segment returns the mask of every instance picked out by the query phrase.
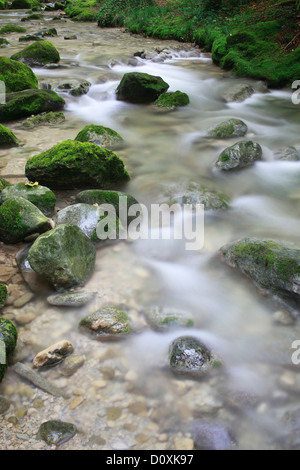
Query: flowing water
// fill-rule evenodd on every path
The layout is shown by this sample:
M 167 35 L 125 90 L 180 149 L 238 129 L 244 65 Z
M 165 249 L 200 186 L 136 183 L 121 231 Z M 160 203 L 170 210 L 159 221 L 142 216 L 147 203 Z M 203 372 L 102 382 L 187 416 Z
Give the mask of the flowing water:
M 35 353 L 61 339 L 72 341 L 76 354 L 85 356 L 85 364 L 71 378 L 62 376 L 59 366 L 41 374 L 70 393 L 71 399 L 55 398 L 27 384 L 9 370 L 0 387 L 1 394 L 12 401 L 11 407 L 2 420 L 3 433 L 0 448 L 49 448 L 34 439 L 40 423 L 51 418 L 75 423 L 80 432 L 60 448 L 139 449 L 175 449 L 190 445 L 191 429 L 200 419 L 220 423 L 230 430 L 238 449 L 268 449 L 299 446 L 299 426 L 293 417 L 297 416 L 300 387 L 299 367 L 292 364 L 292 342 L 300 338 L 299 323 L 283 326 L 274 322 L 274 314 L 278 308 L 274 301 L 264 296 L 247 280 L 219 262 L 215 254 L 224 244 L 245 236 L 297 242 L 300 226 L 299 162 L 276 161 L 274 153 L 278 148 L 293 146 L 300 148 L 299 123 L 300 119 L 299 106 L 292 104 L 290 90 L 266 91 L 262 85 L 245 79 L 234 79 L 213 64 L 210 57 L 191 45 L 132 36 L 120 29 L 100 29 L 93 23 L 74 23 L 69 20 L 52 21 L 52 15 L 47 13 L 46 20 L 21 23 L 16 12 L 1 12 L 0 24 L 13 23 L 27 26 L 29 34 L 44 27 L 57 27 L 58 37 L 50 38 L 61 54 L 61 67 L 53 69 L 35 69 L 41 87 L 49 83 L 56 92 L 59 84 L 75 79 L 85 79 L 93 83 L 88 94 L 78 97 L 60 93 L 66 101 L 65 122 L 55 126 L 24 129 L 21 121 L 8 124 L 22 143 L 20 147 L 0 152 L 1 175 L 12 182 L 24 181 L 24 165 L 28 158 L 65 139 L 73 139 L 86 124 L 99 124 L 110 127 L 123 135 L 125 146 L 115 152 L 124 160 L 132 179 L 125 189 L 142 203 L 163 202 L 169 188 L 195 182 L 223 192 L 231 197 L 229 210 L 205 214 L 204 247 L 198 251 L 187 251 L 183 240 L 146 240 L 124 242 L 98 249 L 96 271 L 85 288 L 96 293 L 96 301 L 88 310 L 107 304 L 123 304 L 127 308 L 136 332 L 125 341 L 110 343 L 94 341 L 78 331 L 78 321 L 87 313 L 87 308 L 73 310 L 51 307 L 45 301 L 47 293 L 38 294 L 22 308 L 5 307 L 4 313 L 18 324 L 20 336 L 19 357 L 24 362 L 31 361 Z M 150 105 L 134 105 L 115 100 L 115 90 L 124 72 L 141 71 L 160 76 L 170 84 L 169 91 L 181 90 L 190 96 L 190 105 L 172 112 L 157 111 Z M 167 365 L 168 348 L 172 339 L 185 334 L 198 337 L 218 353 L 223 365 L 219 372 L 200 381 L 176 378 L 169 373 Z M 263 147 L 264 161 L 240 172 L 222 175 L 213 168 L 220 152 L 232 142 L 253 139 Z M 150 305 L 166 305 L 190 311 L 195 319 L 194 328 L 157 333 L 148 328 L 140 309 Z M 207 129 L 226 118 L 240 118 L 248 125 L 248 133 L 245 138 L 227 141 L 205 138 Z M 258 91 L 243 103 L 225 103 L 222 94 L 237 83 L 253 84 Z M 126 64 L 135 51 L 167 48 L 172 55 L 162 63 L 138 58 L 137 68 Z M 15 33 L 8 36 L 11 46 L 0 51 L 8 57 L 22 47 Z M 59 207 L 73 201 L 74 193 L 57 193 Z M 76 34 L 77 40 L 64 40 L 66 34 Z M 12 424 L 12 416 L 18 416 L 19 424 Z M 35 406 L 39 397 L 44 405 L 40 408 Z

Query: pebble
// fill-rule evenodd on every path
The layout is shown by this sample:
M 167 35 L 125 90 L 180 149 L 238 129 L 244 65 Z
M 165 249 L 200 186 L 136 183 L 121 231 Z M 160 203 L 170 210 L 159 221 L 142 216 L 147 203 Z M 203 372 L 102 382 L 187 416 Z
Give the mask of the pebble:
M 119 419 L 122 414 L 123 409 L 116 407 L 109 407 L 108 409 L 107 407 L 106 414 L 107 418 L 109 421 L 113 421 Z
M 146 404 L 143 402 L 137 402 L 129 405 L 128 408 L 129 412 L 135 415 L 137 415 L 141 417 L 146 417 L 148 413 L 148 409 Z
M 93 384 L 96 389 L 101 389 L 106 387 L 107 385 L 107 381 L 99 379 L 99 380 L 94 381 Z
M 37 354 L 34 359 L 33 362 L 34 367 L 39 368 L 47 366 L 51 366 L 61 362 L 63 358 L 73 352 L 73 346 L 68 340 L 63 340 L 50 346 Z
M 175 437 L 174 440 L 174 449 L 177 450 L 193 450 L 194 448 L 194 442 L 193 440 L 189 438 L 179 437 Z
M 83 365 L 85 361 L 85 356 L 73 355 L 68 357 L 64 360 L 64 361 L 61 368 L 61 372 L 63 375 L 68 377 L 72 375 Z
M 74 409 L 78 407 L 84 400 L 84 398 L 77 396 L 79 397 L 76 397 L 72 398 L 72 399 L 69 406 L 71 408 L 69 409 Z
M 16 300 L 15 300 L 13 304 L 15 308 L 20 308 L 27 304 L 29 302 L 34 298 L 34 294 L 32 292 L 28 292 L 23 295 Z

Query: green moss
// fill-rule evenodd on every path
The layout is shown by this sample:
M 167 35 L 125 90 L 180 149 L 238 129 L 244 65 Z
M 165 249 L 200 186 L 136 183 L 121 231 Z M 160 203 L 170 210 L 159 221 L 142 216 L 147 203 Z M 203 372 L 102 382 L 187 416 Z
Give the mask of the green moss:
M 0 191 L 1 191 L 5 188 L 11 185 L 8 181 L 3 178 L 0 177 Z
M 0 284 L 0 308 L 4 306 L 7 298 L 7 288 L 5 284 L 1 283 Z
M 15 136 L 11 131 L 4 126 L 0 124 L 0 148 L 3 147 L 10 147 L 17 146 L 18 144 L 17 138 Z
M 8 8 L 8 2 L 5 0 L 0 0 L 0 10 L 4 10 Z
M 24 33 L 26 32 L 26 29 L 22 27 L 16 25 L 10 24 L 11 25 L 6 25 L 1 28 L 0 30 L 0 34 L 5 34 L 17 32 Z
M 109 150 L 90 143 L 84 143 L 67 140 L 38 155 L 30 158 L 26 164 L 25 173 L 29 180 L 36 180 L 45 185 L 54 188 L 99 187 L 106 187 L 128 181 L 130 178 L 121 159 L 116 154 Z
M 22 197 L 29 201 L 33 204 L 44 214 L 48 216 L 52 214 L 56 201 L 56 197 L 54 193 L 49 189 L 40 185 L 36 185 L 32 186 L 28 184 L 20 182 L 14 185 L 12 185 L 2 191 L 0 195 L 0 204 L 4 202 L 4 201 L 13 197 Z
M 187 94 L 177 90 L 176 92 L 167 92 L 160 95 L 158 99 L 153 104 L 159 107 L 169 109 L 173 109 L 177 107 L 185 106 L 189 104 L 189 98 Z
M 50 112 L 48 113 L 40 114 L 26 119 L 23 123 L 23 126 L 27 128 L 32 128 L 36 126 L 43 125 L 54 125 L 62 122 L 65 121 L 65 117 L 64 113 L 60 112 Z
M 33 7 L 34 6 L 40 6 L 40 4 L 38 1 L 34 0 L 13 0 L 12 4 L 10 5 L 10 9 L 14 10 L 15 9 L 29 9 Z
M 128 73 L 125 73 L 123 77 L 116 90 L 116 95 L 118 100 L 122 100 L 127 101 L 134 103 L 146 103 L 155 102 L 162 93 L 166 92 L 169 86 L 161 77 L 139 72 L 132 72 Z
M 18 335 L 15 325 L 9 320 L 2 318 L 0 318 L 0 341 L 4 341 L 6 348 L 6 352 L 7 358 L 10 358 L 12 355 L 16 346 Z
M 60 61 L 60 56 L 53 44 L 47 41 L 40 41 L 42 42 L 37 42 L 30 45 L 21 51 L 11 56 L 12 60 L 20 61 L 25 61 L 27 64 L 32 66 L 37 65 L 44 65 L 50 63 L 56 63 Z
M 5 40 L 7 39 L 1 38 L 0 39 L 0 48 L 5 47 L 10 44 L 9 41 Z
M 28 21 L 37 20 L 43 19 L 43 15 L 42 14 L 34 13 L 32 14 L 31 14 L 27 16 L 22 18 L 21 21 L 24 22 Z
M 18 119 L 50 111 L 56 111 L 62 109 L 65 103 L 63 99 L 52 90 L 44 90 L 41 89 L 37 90 L 26 90 L 15 93 L 6 94 L 6 103 L 0 106 L 0 122 L 3 122 Z
M 27 65 L 4 57 L 0 57 L 0 80 L 4 81 L 6 89 L 6 93 L 18 92 L 27 89 L 38 89 L 38 79 L 32 71 Z

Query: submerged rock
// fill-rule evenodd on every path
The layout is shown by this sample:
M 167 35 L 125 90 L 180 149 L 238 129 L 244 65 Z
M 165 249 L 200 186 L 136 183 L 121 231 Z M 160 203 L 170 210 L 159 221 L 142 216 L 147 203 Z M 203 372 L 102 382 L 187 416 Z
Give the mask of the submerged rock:
M 53 366 L 61 362 L 64 358 L 72 353 L 74 349 L 72 345 L 68 340 L 62 340 L 52 345 L 40 352 L 34 357 L 33 362 L 33 366 L 37 368 L 48 367 Z
M 7 368 L 7 362 L 12 355 L 15 349 L 17 341 L 18 335 L 17 331 L 13 323 L 9 319 L 0 318 L 0 383 L 4 376 L 5 372 Z
M 87 94 L 91 85 L 91 83 L 86 80 L 78 81 L 80 80 L 72 80 L 72 81 L 60 84 L 57 88 L 58 90 L 68 92 L 73 96 L 80 96 L 84 94 Z
M 194 421 L 190 424 L 185 427 L 185 431 L 190 433 L 194 442 L 195 449 L 200 450 L 228 450 L 232 449 L 235 445 L 235 441 L 230 430 L 221 422 L 216 420 L 202 419 Z
M 186 204 L 196 205 L 197 204 L 203 204 L 205 211 L 212 210 L 227 209 L 229 205 L 229 197 L 222 193 L 211 189 L 203 185 L 200 185 L 192 182 L 187 185 L 183 185 L 181 189 L 177 187 L 173 189 L 171 188 L 169 192 L 169 197 L 168 204 L 179 204 L 182 206 Z
M 220 363 L 209 349 L 196 338 L 189 336 L 183 336 L 174 340 L 169 347 L 169 364 L 172 371 L 176 374 L 194 377 L 198 377 L 209 371 L 214 367 L 220 365 Z
M 0 240 L 7 244 L 17 243 L 21 241 L 30 234 L 37 233 L 42 233 L 50 229 L 51 225 L 49 219 L 32 203 L 21 197 L 14 197 L 6 200 L 0 207 Z
M 4 148 L 18 146 L 18 142 L 17 139 L 13 133 L 8 129 L 4 126 L 0 124 L 0 148 Z
M 250 141 L 242 141 L 244 142 L 239 142 L 230 147 L 226 148 L 220 155 L 216 163 L 216 167 L 221 170 L 226 171 L 239 169 L 247 167 L 253 165 L 257 161 L 262 160 L 262 151 L 261 146 L 257 143 Z
M 178 107 L 180 107 L 188 105 L 190 101 L 188 95 L 178 90 L 175 92 L 168 92 L 161 94 L 157 100 L 154 103 L 155 106 L 168 110 L 172 110 Z
M 236 268 L 253 280 L 255 284 L 267 290 L 280 297 L 286 297 L 286 295 L 300 299 L 300 249 L 283 243 L 278 243 L 272 240 L 261 240 L 253 238 L 245 238 L 223 246 L 220 250 L 220 254 L 223 261 L 230 266 Z
M 129 334 L 131 330 L 128 319 L 127 314 L 123 311 L 115 307 L 106 306 L 101 308 L 93 313 L 88 315 L 81 320 L 79 324 L 79 327 L 90 332 L 94 336 L 102 340 L 111 339 L 116 339 L 121 338 Z
M 239 84 L 237 84 L 225 92 L 223 96 L 225 101 L 228 102 L 240 102 L 244 101 L 255 93 L 255 91 L 253 87 L 249 85 Z
M 74 140 L 81 142 L 90 142 L 94 144 L 108 148 L 116 147 L 123 143 L 122 137 L 115 131 L 109 128 L 103 126 L 95 125 L 87 125 L 78 133 Z
M 277 150 L 274 154 L 276 160 L 291 161 L 299 161 L 300 159 L 300 155 L 297 149 L 296 148 L 291 146 L 291 147 L 280 149 Z
M 162 93 L 166 92 L 169 86 L 161 77 L 157 76 L 150 75 L 146 73 L 132 72 L 124 74 L 122 79 L 116 90 L 117 99 L 134 103 L 147 103 L 154 102 Z
M 188 312 L 172 307 L 153 306 L 155 307 L 151 307 L 145 308 L 142 311 L 146 319 L 146 320 L 153 329 L 161 331 L 174 327 L 189 327 L 194 325 L 194 320 L 192 315 Z
M 40 275 L 49 281 L 57 290 L 70 288 L 83 285 L 93 273 L 95 263 L 96 253 L 95 247 L 79 228 L 73 225 L 60 225 L 41 236 L 33 243 L 28 253 L 28 260 L 32 268 Z
M 127 182 L 130 178 L 124 166 L 123 162 L 116 154 L 109 150 L 90 143 L 75 142 L 71 140 L 67 140 L 29 159 L 26 164 L 25 173 L 28 179 L 36 181 L 52 188 L 60 188 L 64 189 L 71 188 L 94 187 L 107 187 L 113 185 Z
M 65 121 L 65 117 L 64 113 L 60 112 L 49 112 L 30 117 L 28 118 L 22 123 L 23 127 L 28 128 L 33 128 L 40 125 L 50 126 L 52 125 L 59 124 Z
M 66 422 L 54 420 L 50 420 L 41 424 L 38 433 L 38 437 L 43 440 L 49 445 L 59 445 L 73 438 L 77 431 L 76 427 L 73 424 Z
M 90 302 L 94 298 L 94 294 L 89 292 L 81 291 L 75 291 L 73 292 L 68 292 L 59 294 L 55 294 L 47 297 L 47 302 L 52 305 L 57 306 L 69 307 L 73 308 L 76 307 L 81 307 Z
M 0 106 L 0 121 L 3 122 L 20 119 L 41 113 L 52 111 L 59 111 L 64 107 L 65 101 L 52 90 L 45 90 L 39 89 L 37 90 L 26 90 L 8 94 L 6 96 L 6 103 L 1 105 Z
M 55 194 L 48 188 L 38 184 L 24 183 L 21 182 L 10 186 L 4 189 L 0 194 L 0 204 L 2 204 L 5 200 L 16 197 L 21 197 L 29 201 L 37 207 L 41 212 L 47 216 L 51 215 L 55 206 L 56 198 Z
M 5 84 L 6 94 L 22 91 L 28 89 L 38 89 L 38 79 L 29 66 L 23 63 L 15 61 L 5 57 L 0 57 L 0 78 Z
M 11 60 L 20 61 L 32 67 L 42 67 L 47 64 L 58 63 L 60 60 L 60 56 L 57 50 L 53 44 L 47 41 L 43 41 L 39 42 L 36 42 L 23 49 L 23 50 L 11 56 Z
M 246 134 L 248 129 L 246 124 L 242 120 L 236 119 L 231 119 L 224 121 L 217 125 L 213 128 L 209 130 L 208 135 L 209 137 L 222 138 L 242 137 Z

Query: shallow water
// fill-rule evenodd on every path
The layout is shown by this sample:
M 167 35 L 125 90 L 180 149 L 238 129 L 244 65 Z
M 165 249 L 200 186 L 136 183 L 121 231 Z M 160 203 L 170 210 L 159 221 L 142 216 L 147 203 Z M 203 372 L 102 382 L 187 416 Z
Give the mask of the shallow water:
M 119 29 L 100 29 L 94 24 L 51 20 L 51 27 L 57 27 L 59 37 L 49 38 L 61 53 L 61 67 L 53 70 L 34 69 L 41 84 L 50 84 L 55 91 L 58 85 L 74 78 L 89 80 L 92 84 L 88 94 L 77 98 L 61 92 L 66 101 L 65 122 L 56 126 L 24 129 L 20 120 L 9 125 L 21 142 L 21 147 L 0 152 L 0 175 L 14 182 L 24 180 L 24 165 L 28 158 L 65 139 L 72 139 L 87 123 L 99 124 L 113 128 L 123 136 L 126 145 L 115 152 L 123 159 L 132 178 L 125 190 L 146 205 L 163 201 L 170 186 L 193 181 L 227 193 L 232 198 L 228 211 L 205 214 L 204 247 L 198 251 L 187 251 L 183 240 L 143 240 L 121 243 L 98 249 L 96 271 L 85 288 L 96 293 L 95 302 L 87 310 L 106 304 L 124 304 L 128 309 L 136 333 L 121 343 L 100 343 L 78 332 L 78 321 L 86 314 L 87 308 L 74 310 L 51 307 L 44 301 L 49 292 L 42 292 L 19 310 L 8 304 L 3 313 L 18 323 L 20 334 L 19 356 L 24 362 L 32 360 L 34 354 L 54 342 L 65 338 L 72 342 L 76 354 L 85 355 L 85 364 L 70 378 L 63 377 L 58 367 L 42 373 L 71 394 L 70 400 L 53 398 L 32 386 L 25 387 L 21 379 L 9 370 L 0 387 L 0 393 L 13 402 L 2 421 L 4 432 L 0 448 L 49 448 L 46 444 L 37 443 L 35 436 L 40 423 L 50 418 L 73 422 L 81 432 L 60 448 L 139 449 L 175 449 L 191 436 L 188 426 L 196 420 L 209 418 L 225 423 L 235 436 L 236 449 L 268 449 L 298 446 L 292 443 L 292 428 L 288 418 L 298 406 L 299 382 L 299 366 L 293 366 L 291 359 L 293 341 L 300 338 L 299 323 L 284 327 L 275 323 L 272 314 L 281 307 L 259 292 L 248 280 L 221 264 L 215 256 L 220 246 L 244 236 L 249 236 L 299 242 L 299 188 L 300 162 L 276 162 L 273 153 L 281 147 L 294 146 L 300 150 L 299 108 L 291 103 L 291 90 L 263 92 L 265 88 L 251 80 L 234 79 L 212 64 L 210 57 L 191 45 L 132 36 Z M 116 100 L 114 91 L 124 73 L 133 70 L 159 75 L 170 84 L 169 91 L 180 90 L 189 94 L 191 105 L 170 113 L 159 112 L 150 105 L 133 105 Z M 181 380 L 172 376 L 167 367 L 168 347 L 172 340 L 184 333 L 196 336 L 213 348 L 222 359 L 223 366 L 220 372 L 201 381 Z M 263 145 L 264 161 L 238 173 L 223 176 L 212 168 L 221 150 L 229 145 L 250 138 Z M 140 311 L 145 305 L 169 305 L 190 311 L 196 320 L 194 328 L 160 333 L 150 331 Z M 242 118 L 248 126 L 248 136 L 233 141 L 204 138 L 208 128 L 227 118 Z M 135 51 L 152 50 L 165 47 L 172 51 L 172 58 L 161 64 L 141 59 L 138 68 L 126 64 Z M 225 103 L 222 97 L 224 91 L 241 82 L 253 84 L 259 91 L 242 103 Z M 15 33 L 8 36 L 12 46 L 1 51 L 7 58 L 22 47 Z M 8 418 L 24 408 L 29 410 L 16 427 L 8 425 Z M 58 194 L 58 207 L 73 201 L 74 193 Z M 45 21 L 25 22 L 28 33 L 41 29 Z M 10 12 L 0 14 L 0 25 L 16 20 L 16 15 Z M 43 409 L 35 409 L 34 402 L 38 397 L 44 401 Z M 63 40 L 65 34 L 77 34 L 77 40 Z

